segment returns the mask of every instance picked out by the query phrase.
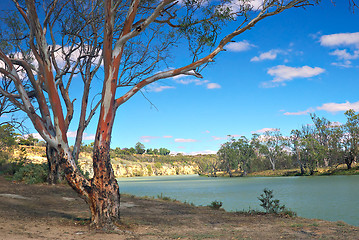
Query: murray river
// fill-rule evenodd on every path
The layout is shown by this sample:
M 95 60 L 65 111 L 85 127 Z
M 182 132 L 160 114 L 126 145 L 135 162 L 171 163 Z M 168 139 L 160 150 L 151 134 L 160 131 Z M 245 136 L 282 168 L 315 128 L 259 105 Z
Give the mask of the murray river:
M 274 199 L 279 199 L 281 204 L 294 211 L 301 217 L 322 219 L 332 221 L 342 221 L 359 227 L 359 175 L 351 176 L 327 176 L 305 177 L 258 177 L 236 178 L 214 178 L 202 177 L 195 175 L 189 175 L 185 176 L 169 176 L 147 177 L 119 178 L 120 192 L 140 196 L 151 196 L 156 198 L 159 195 L 170 197 L 180 201 L 205 206 L 215 200 L 223 202 L 223 208 L 228 211 L 245 210 L 253 209 L 260 210 L 264 210 L 259 206 L 260 202 L 257 197 L 262 193 L 264 188 L 274 190 Z

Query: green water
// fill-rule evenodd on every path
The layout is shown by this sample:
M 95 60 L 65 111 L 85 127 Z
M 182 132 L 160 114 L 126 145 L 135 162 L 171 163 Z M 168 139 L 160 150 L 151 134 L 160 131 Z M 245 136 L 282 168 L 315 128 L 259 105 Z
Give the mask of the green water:
M 200 177 L 196 175 L 188 176 L 168 176 L 150 177 L 120 178 L 119 182 L 121 193 L 133 194 L 139 196 L 151 196 L 156 197 L 161 194 L 178 200 L 205 206 L 216 200 L 223 202 L 223 208 L 228 211 L 255 209 L 261 210 L 260 203 L 257 197 L 262 193 L 264 188 L 268 188 L 274 190 L 274 198 L 279 200 L 289 208 L 297 213 L 300 217 L 322 219 L 332 221 L 342 221 L 354 225 L 359 226 L 359 175 L 353 176 L 330 176 L 308 177 L 261 177 L 239 178 L 214 178 Z

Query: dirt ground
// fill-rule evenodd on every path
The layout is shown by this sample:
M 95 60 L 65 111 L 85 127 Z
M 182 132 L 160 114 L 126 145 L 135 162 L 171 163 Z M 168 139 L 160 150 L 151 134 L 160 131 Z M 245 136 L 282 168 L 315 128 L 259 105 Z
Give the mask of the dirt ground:
M 44 185 L 28 185 L 7 181 L 0 175 L 0 239 L 132 239 L 359 239 L 359 228 L 340 222 L 331 222 L 320 220 L 306 219 L 298 217 L 294 218 L 272 215 L 253 215 L 241 213 L 230 213 L 219 210 L 213 210 L 207 207 L 196 207 L 176 202 L 138 198 L 129 196 L 122 196 L 121 209 L 122 233 L 105 233 L 96 231 L 89 228 L 89 211 L 87 206 L 70 187 L 63 185 L 54 186 Z

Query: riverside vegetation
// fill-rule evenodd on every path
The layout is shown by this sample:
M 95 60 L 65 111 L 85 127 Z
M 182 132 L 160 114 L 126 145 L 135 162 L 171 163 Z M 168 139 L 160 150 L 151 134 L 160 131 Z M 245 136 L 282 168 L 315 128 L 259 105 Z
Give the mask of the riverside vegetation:
M 252 138 L 241 137 L 237 139 L 233 138 L 223 144 L 216 154 L 190 156 L 181 154 L 170 155 L 170 150 L 165 148 L 153 149 L 146 149 L 142 143 L 138 142 L 133 148 L 115 148 L 110 151 L 111 160 L 116 177 L 175 175 L 196 174 L 215 177 L 220 176 L 279 176 L 314 175 L 359 174 L 359 167 L 357 163 L 357 158 L 359 154 L 359 115 L 352 110 L 345 112 L 347 120 L 345 124 L 334 123 L 311 113 L 312 125 L 304 125 L 300 130 L 292 130 L 290 136 L 283 136 L 279 129 L 273 129 L 262 134 L 253 134 Z M 3 124 L 0 128 L 0 172 L 13 176 L 14 180 L 23 180 L 29 183 L 36 183 L 46 181 L 47 177 L 46 150 L 45 143 L 36 139 L 30 135 L 26 138 L 17 135 L 11 125 Z M 93 175 L 91 155 L 93 147 L 93 143 L 81 145 L 81 153 L 77 164 L 84 173 L 89 177 Z

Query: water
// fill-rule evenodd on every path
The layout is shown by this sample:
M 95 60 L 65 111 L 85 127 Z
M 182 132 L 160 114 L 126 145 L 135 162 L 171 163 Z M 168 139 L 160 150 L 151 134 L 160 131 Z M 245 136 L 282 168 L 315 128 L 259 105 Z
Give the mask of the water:
M 274 198 L 279 199 L 281 204 L 285 204 L 287 208 L 297 212 L 298 216 L 309 218 L 315 218 L 333 221 L 342 221 L 359 227 L 359 175 L 353 176 L 286 177 L 261 177 L 239 178 L 212 178 L 202 177 L 195 175 L 188 176 L 168 176 L 148 177 L 120 178 L 119 182 L 121 193 L 133 194 L 139 196 L 151 196 L 156 197 L 162 193 L 165 196 L 173 198 L 183 202 L 187 202 L 205 206 L 216 200 L 223 202 L 223 208 L 228 211 L 245 210 L 251 209 L 264 210 L 259 206 L 260 202 L 257 198 L 263 191 L 264 188 L 274 190 Z

